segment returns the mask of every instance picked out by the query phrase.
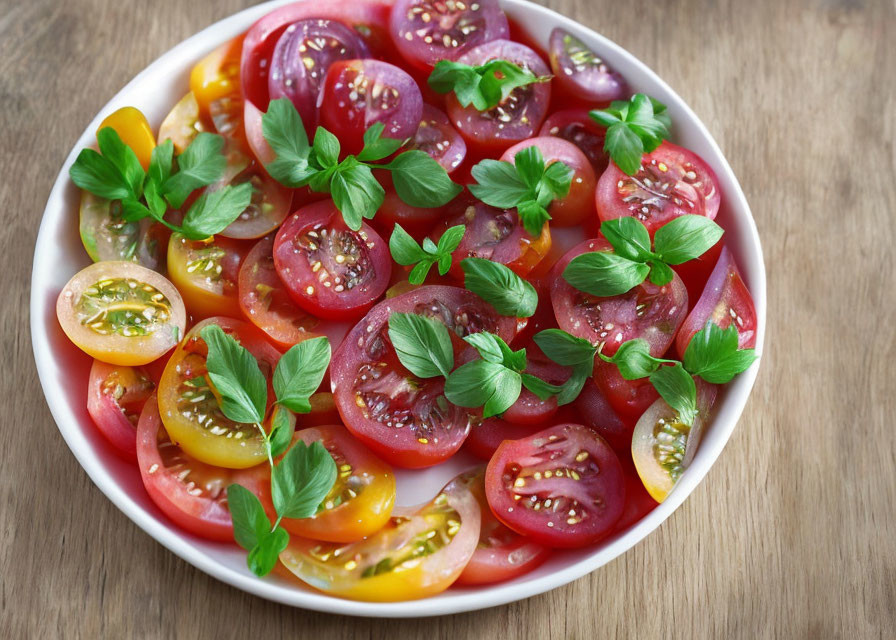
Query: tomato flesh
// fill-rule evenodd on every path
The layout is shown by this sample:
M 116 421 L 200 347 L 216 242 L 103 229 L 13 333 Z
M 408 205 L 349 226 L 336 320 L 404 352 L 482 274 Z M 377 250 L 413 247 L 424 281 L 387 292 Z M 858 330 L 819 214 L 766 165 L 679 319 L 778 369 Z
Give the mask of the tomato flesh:
M 94 359 L 88 385 L 87 410 L 96 425 L 106 438 L 113 446 L 115 451 L 128 461 L 136 461 L 136 423 L 145 403 L 154 390 L 154 385 L 144 372 L 136 368 L 110 365 Z
M 560 28 L 554 28 L 549 39 L 550 64 L 557 84 L 565 94 L 587 103 L 607 104 L 614 100 L 626 99 L 628 95 L 628 87 L 622 76 L 611 69 L 605 61 L 579 39 L 570 33 Z
M 82 191 L 79 213 L 79 232 L 86 251 L 94 262 L 107 261 L 131 261 L 155 271 L 164 272 L 164 254 L 170 234 L 167 228 L 149 218 L 136 221 L 125 221 L 122 217 L 121 202 L 102 199 L 86 191 Z
M 610 532 L 622 513 L 625 500 L 624 477 L 619 459 L 607 443 L 592 430 L 578 424 L 560 424 L 523 439 L 503 442 L 489 463 L 486 472 L 486 495 L 494 515 L 509 528 L 546 546 L 568 548 L 585 546 L 599 540 Z
M 194 94 L 190 91 L 180 100 L 164 119 L 159 129 L 158 140 L 160 144 L 167 140 L 171 139 L 176 154 L 182 153 L 199 133 L 207 129 L 200 117 L 199 106 Z
M 155 136 L 144 114 L 134 107 L 123 107 L 106 117 L 99 126 L 98 131 L 108 127 L 114 129 L 124 144 L 131 148 L 145 171 L 149 167 L 152 151 L 156 145 Z
M 178 233 L 174 233 L 169 240 L 167 262 L 169 276 L 183 296 L 187 308 L 195 318 L 205 318 L 218 315 L 234 317 L 240 317 L 240 309 L 237 294 L 237 280 L 239 268 L 248 246 L 219 235 L 205 240 L 192 241 Z
M 602 175 L 609 163 L 609 157 L 604 148 L 606 129 L 598 124 L 588 116 L 588 109 L 571 109 L 553 112 L 545 121 L 538 135 L 543 136 L 554 136 L 565 140 L 577 146 L 589 160 L 594 170 L 596 177 Z
M 467 154 L 466 144 L 461 136 L 451 124 L 446 114 L 428 104 L 424 104 L 421 121 L 414 137 L 406 149 L 420 149 L 432 157 L 450 174 L 462 164 Z

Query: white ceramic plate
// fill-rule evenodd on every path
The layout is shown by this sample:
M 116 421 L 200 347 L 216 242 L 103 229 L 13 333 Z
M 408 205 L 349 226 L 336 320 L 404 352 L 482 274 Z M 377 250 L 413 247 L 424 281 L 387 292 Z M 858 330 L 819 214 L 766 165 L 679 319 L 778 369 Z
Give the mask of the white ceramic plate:
M 49 407 L 66 442 L 89 476 L 114 504 L 146 532 L 189 563 L 227 583 L 270 600 L 314 610 L 353 615 L 392 617 L 429 616 L 474 610 L 507 603 L 547 591 L 588 574 L 633 547 L 665 520 L 691 493 L 715 461 L 733 431 L 757 375 L 758 363 L 735 380 L 721 394 L 715 415 L 692 464 L 668 499 L 635 525 L 596 546 L 558 554 L 537 570 L 507 583 L 481 588 L 454 588 L 428 599 L 396 603 L 366 603 L 339 599 L 305 589 L 275 577 L 257 578 L 246 569 L 245 552 L 233 545 L 208 542 L 185 533 L 170 522 L 148 498 L 136 467 L 116 457 L 87 416 L 85 401 L 90 360 L 67 340 L 56 322 L 55 301 L 60 290 L 73 274 L 90 262 L 79 239 L 76 221 L 79 196 L 67 173 L 79 150 L 94 143 L 94 133 L 103 117 L 128 104 L 142 109 L 155 129 L 176 101 L 187 91 L 190 67 L 213 48 L 245 31 L 255 20 L 288 1 L 276 0 L 246 10 L 217 23 L 176 46 L 139 74 L 103 108 L 83 133 L 62 168 L 48 200 L 36 244 L 31 293 L 31 329 L 36 364 Z M 766 280 L 759 238 L 749 207 L 735 176 L 709 132 L 679 96 L 640 61 L 614 43 L 567 18 L 525 0 L 501 0 L 506 12 L 545 48 L 551 30 L 558 25 L 577 35 L 624 75 L 633 90 L 645 92 L 666 104 L 674 124 L 673 141 L 695 151 L 716 171 L 723 196 L 718 221 L 726 230 L 726 242 L 733 252 L 754 298 L 758 315 L 757 350 L 761 352 L 764 338 L 766 310 Z M 473 465 L 473 460 L 456 458 L 426 471 L 398 471 L 399 504 L 414 504 L 427 500 L 458 471 Z

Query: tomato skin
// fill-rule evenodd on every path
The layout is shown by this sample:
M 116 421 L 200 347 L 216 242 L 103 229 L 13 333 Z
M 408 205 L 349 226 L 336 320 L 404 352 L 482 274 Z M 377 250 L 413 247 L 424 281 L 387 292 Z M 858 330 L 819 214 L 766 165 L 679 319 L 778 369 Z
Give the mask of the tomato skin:
M 192 68 L 190 76 L 190 88 L 196 100 L 201 119 L 212 125 L 217 132 L 232 139 L 244 141 L 245 137 L 242 115 L 243 108 L 241 91 L 240 64 L 243 42 L 243 36 L 239 36 L 217 47 Z
M 604 398 L 618 418 L 626 425 L 629 435 L 629 443 L 631 431 L 644 412 L 656 401 L 659 395 L 647 378 L 635 380 L 625 380 L 620 374 L 616 365 L 602 361 L 595 364 L 594 375 L 594 381 Z M 613 441 L 622 444 L 622 435 L 619 429 L 614 426 L 613 430 Z
M 326 200 L 303 207 L 295 212 L 278 231 L 274 242 L 273 255 L 276 270 L 296 304 L 315 317 L 338 320 L 354 318 L 365 312 L 386 291 L 391 273 L 391 259 L 386 242 L 365 222 L 357 232 L 349 229 L 331 200 Z
M 124 107 L 108 115 L 101 123 L 97 131 L 107 127 L 114 129 L 124 143 L 133 150 L 144 170 L 148 169 L 152 151 L 156 145 L 155 136 L 144 114 L 134 107 Z
M 602 353 L 609 356 L 615 354 L 621 344 L 632 339 L 643 338 L 649 343 L 651 356 L 661 357 L 672 343 L 687 313 L 687 290 L 676 273 L 667 285 L 657 286 L 646 280 L 625 294 L 607 297 L 598 297 L 577 290 L 562 278 L 562 273 L 573 258 L 588 252 L 612 251 L 612 246 L 603 237 L 581 243 L 569 252 L 556 264 L 553 273 L 560 275 L 551 282 L 551 300 L 559 327 L 575 336 L 586 339 L 594 345 L 602 345 Z
M 374 455 L 359 442 L 341 425 L 333 424 L 307 428 L 297 432 L 293 442 L 301 441 L 310 446 L 313 442 L 319 442 L 326 447 L 336 462 L 339 474 L 335 486 L 324 500 L 324 510 L 308 518 L 298 519 L 283 518 L 280 523 L 289 533 L 310 539 L 344 543 L 355 542 L 375 533 L 385 525 L 391 516 L 395 501 L 396 483 L 392 468 Z M 276 517 L 270 497 L 266 495 L 263 502 L 272 519 Z M 335 499 L 343 500 L 336 507 L 332 506 Z
M 476 499 L 465 484 L 456 479 L 446 485 L 432 501 L 419 507 L 397 507 L 387 525 L 364 540 L 345 545 L 294 538 L 279 558 L 284 566 L 302 581 L 325 593 L 349 599 L 380 602 L 418 599 L 434 595 L 446 589 L 455 581 L 474 553 L 480 534 L 480 510 Z
M 421 121 L 414 137 L 406 148 L 423 150 L 432 157 L 450 174 L 456 170 L 464 161 L 467 151 L 466 144 L 460 134 L 451 124 L 446 113 L 424 102 Z
M 484 420 L 472 428 L 468 437 L 464 443 L 464 449 L 481 460 L 488 462 L 493 456 L 503 441 L 507 440 L 515 440 L 528 437 L 543 430 L 543 424 L 524 425 L 514 424 L 501 418 L 493 417 Z
M 672 265 L 672 269 L 677 273 L 684 283 L 688 292 L 689 307 L 692 311 L 701 296 L 725 245 L 723 237 L 714 245 L 700 256 L 679 265 Z
M 607 167 L 610 159 L 604 148 L 606 129 L 590 118 L 588 109 L 567 109 L 552 113 L 545 121 L 538 135 L 543 136 L 554 136 L 569 141 L 578 147 L 589 160 L 597 177 L 603 174 Z
M 179 233 L 173 233 L 169 241 L 167 258 L 168 272 L 171 279 L 183 296 L 186 307 L 194 318 L 205 318 L 217 316 L 241 317 L 237 291 L 237 282 L 239 267 L 248 246 L 220 235 L 207 240 L 191 241 Z
M 240 484 L 259 496 L 263 487 L 270 484 L 269 466 L 264 464 L 240 472 L 211 466 L 192 459 L 171 442 L 166 433 L 160 417 L 156 395 L 154 393 L 147 401 L 138 421 L 136 457 L 144 485 L 151 499 L 171 520 L 190 533 L 206 539 L 224 542 L 233 542 L 233 529 L 231 516 L 226 504 L 226 487 L 233 483 Z
M 513 163 L 516 155 L 525 148 L 534 147 L 539 149 L 547 166 L 559 161 L 573 169 L 574 173 L 568 194 L 563 198 L 555 200 L 548 206 L 552 226 L 574 226 L 587 219 L 593 219 L 596 215 L 594 204 L 594 192 L 597 180 L 593 169 L 588 159 L 576 145 L 563 139 L 549 136 L 545 137 L 535 137 L 512 146 L 501 157 L 502 161 Z
M 61 328 L 77 347 L 95 359 L 114 365 L 137 366 L 148 364 L 168 351 L 183 334 L 186 326 L 186 311 L 180 294 L 173 284 L 156 272 L 131 262 L 115 261 L 104 261 L 90 265 L 76 274 L 63 288 L 57 300 L 56 311 Z M 144 335 L 132 330 L 138 326 L 136 321 L 112 317 L 117 307 L 138 304 L 144 309 L 151 308 L 157 312 L 139 323 L 141 330 L 149 331 Z M 109 295 L 97 296 L 91 293 L 103 281 L 111 282 L 113 301 L 108 303 Z M 161 302 L 149 298 L 155 295 L 163 295 Z M 100 328 L 94 328 L 94 318 L 99 318 Z M 130 287 L 130 281 L 142 286 Z M 142 315 L 130 317 L 147 318 Z
M 618 451 L 619 457 L 625 476 L 626 498 L 625 507 L 621 516 L 614 528 L 614 532 L 624 531 L 641 520 L 659 504 L 653 499 L 644 486 L 632 460 L 630 444 L 625 451 Z
M 580 101 L 590 104 L 608 104 L 614 100 L 624 99 L 629 95 L 627 85 L 623 77 L 611 69 L 599 56 L 580 40 L 568 32 L 560 28 L 555 28 L 549 38 L 550 62 L 555 79 L 561 92 Z
M 757 318 L 753 299 L 742 278 L 728 247 L 724 248 L 703 292 L 692 311 L 685 320 L 677 335 L 675 345 L 679 358 L 683 358 L 685 351 L 693 336 L 711 320 L 723 329 L 734 323 L 738 331 L 738 345 L 740 349 L 754 348 L 756 341 Z
M 87 410 L 96 425 L 110 443 L 117 454 L 129 461 L 136 461 L 136 432 L 135 423 L 148 397 L 153 392 L 154 384 L 141 370 L 129 367 L 117 367 L 94 359 L 88 384 Z
M 495 333 L 507 341 L 511 340 L 517 328 L 516 319 L 498 316 L 494 309 L 469 291 L 455 287 L 430 285 L 417 288 L 379 303 L 356 325 L 333 355 L 330 369 L 332 390 L 342 421 L 355 436 L 386 461 L 396 466 L 411 468 L 428 467 L 443 461 L 455 453 L 464 442 L 472 424 L 480 419 L 474 413 L 449 403 L 443 396 L 444 381 L 440 379 L 418 379 L 401 365 L 388 338 L 388 318 L 395 312 L 425 313 L 445 323 L 452 335 L 455 354 L 468 347 L 460 336 L 484 330 Z
M 594 379 L 585 382 L 582 391 L 573 404 L 581 417 L 583 424 L 593 429 L 607 441 L 617 453 L 624 452 L 629 453 L 631 442 L 632 427 L 618 416 Z M 615 367 L 615 365 L 604 363 L 611 367 Z
M 457 585 L 481 585 L 507 581 L 531 571 L 541 565 L 551 554 L 551 550 L 513 531 L 500 522 L 492 513 L 485 496 L 484 474 L 485 466 L 464 473 L 458 479 L 467 482 L 479 505 L 481 514 L 481 522 L 479 543 L 470 560 L 457 580 Z
M 443 215 L 445 207 L 431 208 L 422 208 L 414 207 L 403 202 L 393 189 L 386 189 L 384 200 L 376 215 L 371 221 L 371 225 L 381 233 L 384 238 L 390 238 L 395 225 L 399 225 L 418 241 L 430 231 Z
M 666 141 L 652 152 L 643 156 L 639 172 L 634 177 L 625 174 L 612 162 L 599 179 L 595 195 L 597 212 L 602 221 L 628 216 L 634 217 L 644 223 L 652 237 L 656 230 L 676 217 L 687 214 L 702 215 L 714 220 L 719 208 L 721 195 L 717 179 L 712 169 L 695 153 Z
M 625 501 L 624 477 L 619 459 L 607 443 L 592 430 L 577 424 L 560 424 L 520 440 L 503 442 L 489 463 L 486 472 L 486 497 L 494 515 L 509 528 L 541 544 L 558 548 L 575 548 L 594 543 L 607 535 L 621 516 Z
M 332 393 L 328 392 L 318 392 L 311 395 L 309 399 L 311 407 L 311 411 L 303 414 L 296 414 L 296 423 L 297 427 L 303 429 L 311 427 L 334 424 L 338 424 L 340 421 L 339 413 L 336 407 L 335 401 Z

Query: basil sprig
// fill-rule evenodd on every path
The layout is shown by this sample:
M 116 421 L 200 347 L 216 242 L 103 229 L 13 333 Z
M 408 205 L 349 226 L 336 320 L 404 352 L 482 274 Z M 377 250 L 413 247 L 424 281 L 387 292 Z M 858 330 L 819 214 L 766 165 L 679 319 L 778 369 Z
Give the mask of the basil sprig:
M 738 329 L 732 324 L 724 330 L 710 320 L 691 340 L 685 352 L 683 362 L 653 357 L 650 353 L 648 343 L 642 339 L 631 340 L 622 344 L 614 355 L 610 357 L 599 354 L 604 361 L 616 364 L 621 376 L 627 380 L 647 378 L 661 396 L 678 414 L 683 423 L 692 426 L 698 413 L 696 387 L 693 376 L 698 376 L 707 382 L 717 384 L 725 384 L 738 374 L 746 370 L 757 358 L 754 349 L 738 349 Z
M 252 184 L 228 185 L 215 191 L 204 193 L 189 207 L 180 226 L 168 222 L 164 217 L 169 209 L 180 209 L 193 192 L 216 182 L 223 176 L 227 162 L 222 152 L 225 140 L 219 135 L 201 131 L 175 161 L 173 143 L 168 139 L 153 149 L 148 170 L 144 171 L 134 151 L 124 143 L 113 128 L 105 127 L 97 133 L 99 151 L 83 149 L 69 170 L 72 181 L 79 187 L 101 198 L 121 201 L 123 221 L 131 222 L 150 217 L 192 240 L 204 239 L 224 230 L 250 205 L 253 189 Z
M 209 378 L 221 398 L 220 409 L 229 420 L 255 425 L 262 437 L 271 469 L 271 493 L 277 519 L 272 526 L 257 496 L 239 484 L 231 484 L 226 491 L 233 522 L 235 541 L 248 551 L 247 565 L 257 576 L 267 575 L 275 566 L 279 555 L 289 543 L 289 534 L 279 525 L 282 518 L 305 518 L 314 515 L 336 481 L 337 469 L 332 457 L 319 441 L 307 446 L 301 441 L 289 449 L 295 426 L 287 412 L 306 413 L 311 410 L 309 398 L 320 385 L 329 363 L 331 352 L 328 339 L 324 337 L 309 339 L 294 346 L 281 357 L 273 374 L 273 385 L 277 400 L 270 434 L 262 428 L 267 402 L 267 383 L 253 355 L 217 325 L 211 324 L 201 330 L 200 335 L 208 348 L 206 364 Z M 277 464 L 273 460 L 285 452 Z
M 460 264 L 465 276 L 464 282 L 465 288 L 474 293 L 494 307 L 501 315 L 520 318 L 531 317 L 535 313 L 538 302 L 538 296 L 535 288 L 505 265 L 482 258 L 470 257 L 462 260 Z
M 419 150 L 405 151 L 386 164 L 370 164 L 389 157 L 400 149 L 404 142 L 381 137 L 385 126 L 377 122 L 364 133 L 364 149 L 357 155 L 349 155 L 340 161 L 340 144 L 334 134 L 319 126 L 310 145 L 301 117 L 292 102 L 285 97 L 272 101 L 262 119 L 263 135 L 277 156 L 266 168 L 274 179 L 290 188 L 309 186 L 313 191 L 330 194 L 350 229 L 359 230 L 364 218 L 372 218 L 383 203 L 385 191 L 372 174 L 372 169 L 390 170 L 396 193 L 403 202 L 416 207 L 437 207 L 445 205 L 461 192 L 462 187 L 452 182 L 444 168 L 429 155 Z
M 640 93 L 633 95 L 629 101 L 614 101 L 606 110 L 592 110 L 589 115 L 597 123 L 607 128 L 604 147 L 615 164 L 627 175 L 635 175 L 640 168 L 643 154 L 654 151 L 670 134 L 671 121 L 666 111 L 666 106 L 654 99 Z
M 649 277 L 651 282 L 659 287 L 673 280 L 674 274 L 670 265 L 678 265 L 700 256 L 717 243 L 723 234 L 722 228 L 713 221 L 703 216 L 693 215 L 682 215 L 670 221 L 656 231 L 652 248 L 649 234 L 643 223 L 632 217 L 624 217 L 608 220 L 602 223 L 600 230 L 613 248 L 613 252 L 599 251 L 584 253 L 572 259 L 563 272 L 562 277 L 572 286 L 581 291 L 600 297 L 608 297 L 626 293 Z
M 540 77 L 510 61 L 499 59 L 477 66 L 473 66 L 454 61 L 442 60 L 436 64 L 427 81 L 429 86 L 436 92 L 442 94 L 453 92 L 461 106 L 466 107 L 472 104 L 479 112 L 487 111 L 499 105 L 517 88 L 536 83 L 548 81 L 551 77 Z
M 516 208 L 525 230 L 535 237 L 540 234 L 543 226 L 550 218 L 547 208 L 554 200 L 567 197 L 574 174 L 573 169 L 559 160 L 546 166 L 542 152 L 535 146 L 530 146 L 517 153 L 513 163 L 488 159 L 482 161 L 473 167 L 471 173 L 478 183 L 469 186 L 469 190 L 475 197 L 491 206 L 506 209 Z
M 437 244 L 429 238 L 424 238 L 422 246 L 415 241 L 399 224 L 395 224 L 389 243 L 390 252 L 394 260 L 399 264 L 405 266 L 414 265 L 408 276 L 408 281 L 412 284 L 417 285 L 423 283 L 433 264 L 437 264 L 438 274 L 443 275 L 448 274 L 452 261 L 452 253 L 460 243 L 467 228 L 463 225 L 459 225 L 448 228 L 442 235 Z

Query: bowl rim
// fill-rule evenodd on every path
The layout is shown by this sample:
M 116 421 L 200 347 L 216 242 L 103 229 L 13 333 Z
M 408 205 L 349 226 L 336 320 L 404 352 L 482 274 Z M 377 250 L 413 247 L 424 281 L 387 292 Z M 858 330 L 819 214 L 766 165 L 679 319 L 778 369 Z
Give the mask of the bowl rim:
M 59 395 L 48 366 L 53 356 L 49 343 L 46 287 L 47 265 L 36 258 L 52 246 L 51 223 L 53 203 L 63 200 L 68 180 L 68 170 L 81 147 L 86 145 L 105 112 L 138 86 L 150 71 L 176 60 L 207 42 L 219 43 L 242 32 L 262 15 L 296 0 L 274 0 L 245 9 L 214 23 L 171 48 L 130 80 L 98 113 L 67 156 L 48 198 L 36 240 L 31 282 L 30 325 L 34 357 L 44 396 L 64 440 L 95 485 L 135 524 L 183 560 L 223 582 L 266 599 L 311 610 L 357 616 L 394 617 L 422 617 L 464 612 L 502 605 L 549 591 L 590 573 L 630 549 L 666 520 L 689 496 L 716 461 L 739 420 L 757 376 L 761 358 L 739 377 L 723 402 L 729 406 L 724 425 L 715 417 L 713 428 L 719 432 L 711 443 L 704 441 L 694 461 L 668 498 L 627 530 L 583 558 L 549 574 L 526 581 L 496 584 L 473 589 L 453 590 L 422 600 L 381 603 L 352 601 L 312 591 L 305 591 L 236 571 L 192 546 L 179 531 L 140 506 L 114 479 L 81 433 L 72 426 L 78 420 L 67 403 L 52 401 Z M 665 91 L 668 105 L 683 113 L 719 160 L 712 168 L 730 184 L 724 196 L 739 219 L 742 215 L 746 234 L 743 244 L 751 255 L 750 283 L 758 318 L 756 350 L 761 356 L 766 329 L 766 275 L 761 244 L 754 218 L 739 183 L 724 155 L 704 124 L 674 90 L 634 55 L 600 34 L 548 8 L 522 0 L 501 0 L 502 6 L 514 15 L 527 13 L 574 33 L 583 33 L 600 45 L 602 52 L 610 52 Z

